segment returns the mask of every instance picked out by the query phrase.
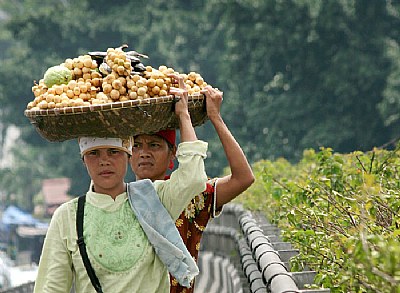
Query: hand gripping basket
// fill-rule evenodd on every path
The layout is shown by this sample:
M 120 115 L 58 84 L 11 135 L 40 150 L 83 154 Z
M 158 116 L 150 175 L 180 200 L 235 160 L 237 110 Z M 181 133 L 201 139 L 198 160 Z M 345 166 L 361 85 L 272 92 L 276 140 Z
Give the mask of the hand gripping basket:
M 154 133 L 166 129 L 179 129 L 179 122 L 174 110 L 174 106 L 176 99 L 173 95 L 161 97 L 153 98 L 87 106 L 71 107 L 37 110 L 25 110 L 24 115 L 29 118 L 41 136 L 49 141 L 63 141 L 77 138 L 81 136 L 114 137 L 127 137 L 145 133 Z M 204 123 L 208 118 L 206 112 L 204 95 L 197 95 L 195 96 L 189 96 L 189 110 L 193 126 L 198 126 Z

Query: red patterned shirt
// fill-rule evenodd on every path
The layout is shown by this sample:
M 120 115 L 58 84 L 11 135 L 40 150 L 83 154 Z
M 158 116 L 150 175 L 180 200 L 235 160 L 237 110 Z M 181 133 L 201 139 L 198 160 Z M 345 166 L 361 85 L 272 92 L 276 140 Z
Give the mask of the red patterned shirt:
M 194 198 L 176 221 L 175 223 L 188 250 L 197 263 L 200 247 L 200 241 L 204 230 L 209 220 L 217 214 L 214 208 L 215 204 L 215 190 L 216 178 L 208 182 L 205 191 Z M 194 280 L 191 285 L 191 288 L 187 288 L 180 285 L 174 277 L 170 276 L 170 293 L 192 293 L 194 290 Z

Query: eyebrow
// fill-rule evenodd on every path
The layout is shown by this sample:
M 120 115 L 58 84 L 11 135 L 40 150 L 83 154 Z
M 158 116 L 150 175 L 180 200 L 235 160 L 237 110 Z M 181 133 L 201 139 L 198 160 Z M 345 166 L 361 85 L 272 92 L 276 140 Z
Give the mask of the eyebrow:
M 89 152 L 94 151 L 107 150 L 105 151 L 112 150 L 120 150 L 119 148 L 113 147 L 108 147 L 106 148 L 96 148 L 89 151 Z
M 135 143 L 144 143 L 142 142 L 150 143 L 157 142 L 159 143 L 163 141 L 163 139 L 161 138 L 154 138 L 147 140 L 148 139 L 143 140 L 139 139 L 134 142 Z

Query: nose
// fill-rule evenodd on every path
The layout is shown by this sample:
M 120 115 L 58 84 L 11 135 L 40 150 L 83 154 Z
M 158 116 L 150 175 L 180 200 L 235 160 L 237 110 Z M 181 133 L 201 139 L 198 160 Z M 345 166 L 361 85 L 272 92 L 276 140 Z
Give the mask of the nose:
M 143 158 L 149 158 L 150 156 L 151 155 L 147 152 L 145 152 L 141 151 L 140 153 L 140 157 Z
M 142 158 L 149 158 L 150 156 L 149 148 L 148 148 L 147 144 L 143 144 L 139 151 L 139 156 Z
M 108 153 L 106 152 L 100 151 L 99 158 L 99 162 L 101 166 L 108 165 L 110 164 L 109 157 Z

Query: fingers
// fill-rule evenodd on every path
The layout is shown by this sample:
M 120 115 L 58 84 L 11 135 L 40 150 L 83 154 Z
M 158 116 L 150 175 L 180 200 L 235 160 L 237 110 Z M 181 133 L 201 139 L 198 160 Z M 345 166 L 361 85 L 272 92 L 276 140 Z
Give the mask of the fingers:
M 219 88 L 214 88 L 208 85 L 200 92 L 206 95 L 206 97 L 208 97 L 212 99 L 219 99 L 223 100 L 223 92 L 218 89 Z
M 174 79 L 175 79 L 176 83 L 178 84 L 179 88 L 184 89 L 186 89 L 185 82 L 184 84 L 184 79 L 181 75 L 177 74 L 168 74 L 168 77 L 170 77 Z

